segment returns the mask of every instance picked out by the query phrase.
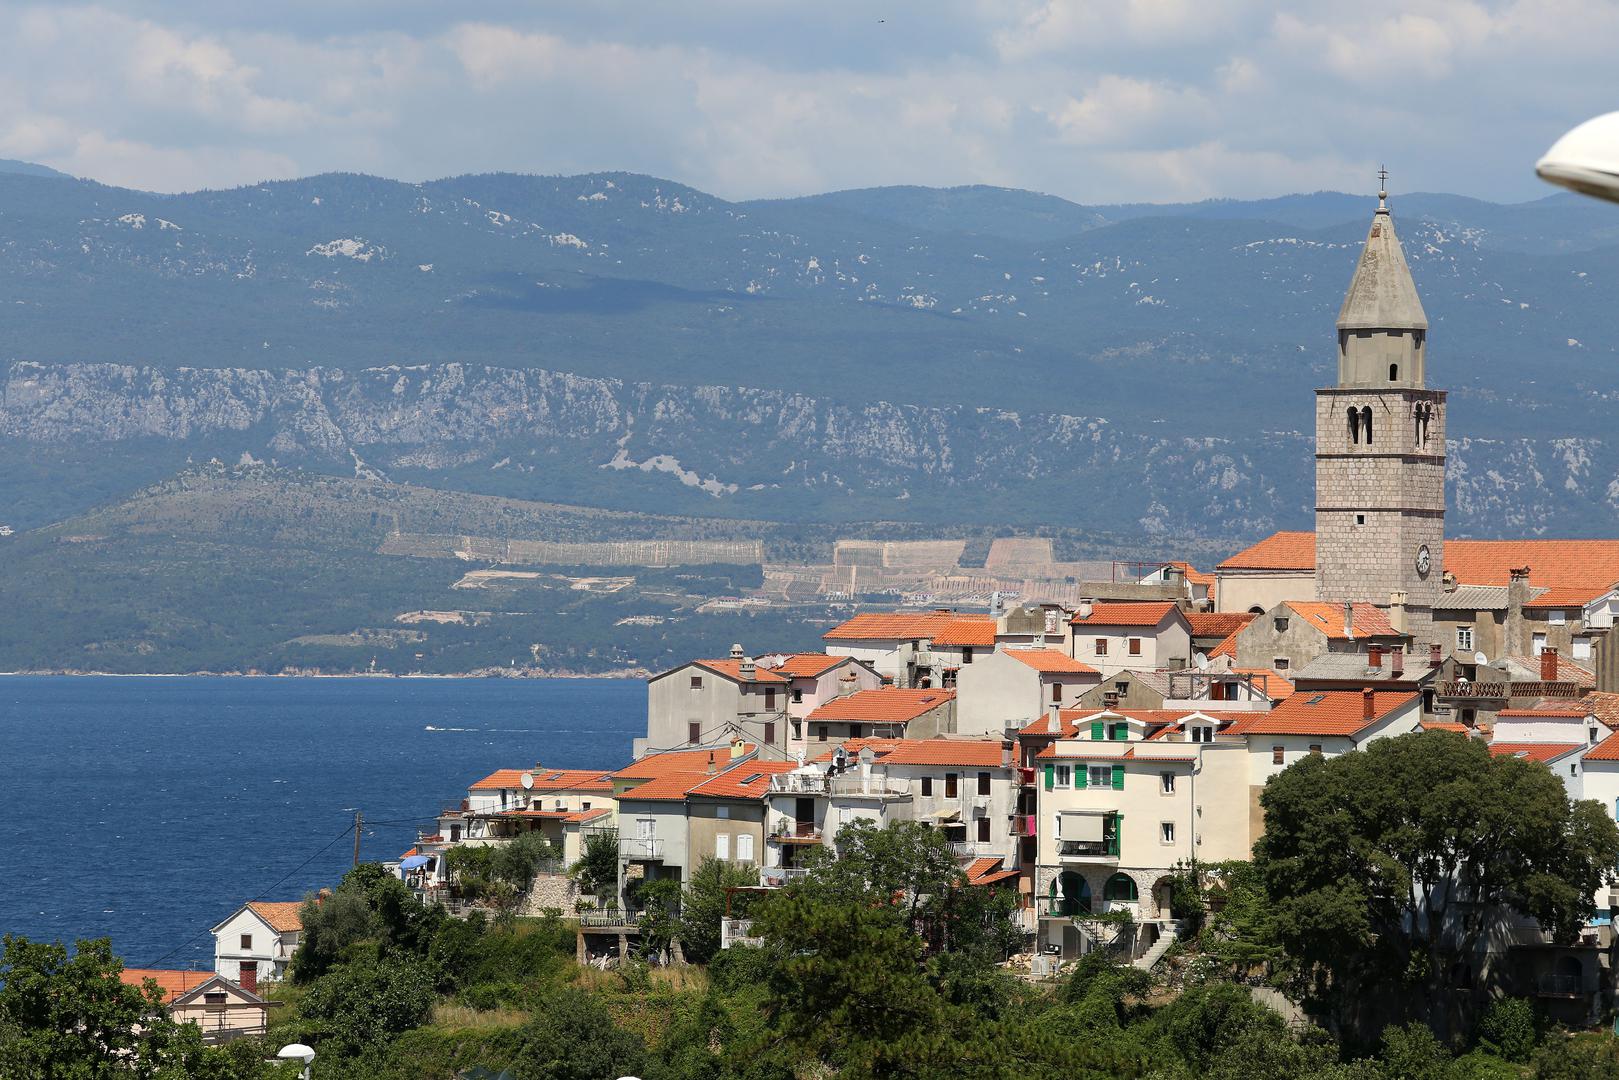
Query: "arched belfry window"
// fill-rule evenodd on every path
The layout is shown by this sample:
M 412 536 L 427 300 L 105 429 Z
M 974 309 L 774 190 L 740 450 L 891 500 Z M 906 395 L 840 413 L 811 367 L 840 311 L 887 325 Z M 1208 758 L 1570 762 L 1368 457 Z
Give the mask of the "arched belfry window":
M 1389 381 L 1394 382 L 1398 381 L 1398 364 L 1390 364 L 1389 369 Z
M 1356 444 L 1360 443 L 1360 418 L 1359 411 L 1351 405 L 1347 411 L 1348 432 L 1351 443 Z
M 1361 408 L 1361 426 L 1364 433 L 1364 442 L 1369 445 L 1373 442 L 1373 430 L 1372 411 L 1369 406 Z

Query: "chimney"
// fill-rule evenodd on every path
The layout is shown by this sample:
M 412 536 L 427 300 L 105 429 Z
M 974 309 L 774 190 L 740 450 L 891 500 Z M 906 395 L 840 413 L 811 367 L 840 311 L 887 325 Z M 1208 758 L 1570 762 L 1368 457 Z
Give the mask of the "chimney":
M 1454 592 L 1457 587 L 1457 580 L 1453 572 L 1446 570 L 1442 572 L 1442 587 L 1445 592 Z
M 1397 633 L 1404 637 L 1408 634 L 1407 615 L 1406 606 L 1408 602 L 1408 594 L 1400 589 L 1390 593 L 1389 619 L 1391 624 Z
M 1507 606 L 1503 626 L 1503 654 L 1508 656 L 1521 655 L 1529 650 L 1523 610 L 1525 605 L 1531 598 L 1531 586 L 1529 581 L 1530 567 L 1509 569 L 1509 583 L 1507 589 Z
M 741 679 L 746 682 L 750 682 L 755 681 L 757 673 L 756 665 L 751 658 L 745 656 L 740 658 L 739 669 L 739 674 Z
M 1047 730 L 1052 733 L 1056 734 L 1060 734 L 1061 730 L 1060 709 L 1060 704 L 1056 703 L 1052 703 L 1048 706 L 1047 715 Z
M 1354 640 L 1355 636 L 1353 626 L 1353 606 L 1351 602 L 1345 601 L 1343 605 L 1344 625 L 1344 634 L 1349 640 Z
M 1382 656 L 1383 650 L 1381 645 L 1373 643 L 1368 645 L 1368 667 L 1375 670 L 1381 670 L 1382 666 Z
M 1371 722 L 1375 717 L 1375 702 L 1374 691 L 1369 688 L 1363 690 L 1362 695 L 1363 708 L 1362 709 L 1362 717 L 1364 721 Z
M 1088 619 L 1094 611 L 1092 598 L 1081 598 L 1078 603 L 1077 614 L 1081 619 Z
M 712 749 L 708 755 L 706 772 L 710 775 L 714 775 L 717 771 L 716 754 Z
M 855 693 L 858 687 L 858 678 L 852 670 L 847 672 L 839 678 L 838 696 L 846 696 Z
M 1105 691 L 1103 696 L 1104 700 L 1104 708 L 1108 710 L 1112 710 L 1118 705 L 1119 695 L 1116 690 Z
M 1558 681 L 1558 649 L 1546 646 L 1540 653 L 1540 681 L 1548 683 Z
M 244 990 L 250 993 L 256 994 L 257 990 L 258 961 L 243 961 L 240 966 L 238 985 Z
M 730 649 L 730 658 L 734 660 L 742 660 L 745 655 L 740 643 L 734 643 Z
M 1435 642 L 1429 644 L 1429 666 L 1432 668 L 1438 668 L 1443 664 L 1442 647 L 1440 643 Z
M 1404 667 L 1404 650 L 1399 648 L 1391 650 L 1390 656 L 1392 677 L 1397 679 L 1403 677 Z
M 746 751 L 746 743 L 739 737 L 732 740 L 730 747 L 730 759 L 734 761 L 742 757 Z

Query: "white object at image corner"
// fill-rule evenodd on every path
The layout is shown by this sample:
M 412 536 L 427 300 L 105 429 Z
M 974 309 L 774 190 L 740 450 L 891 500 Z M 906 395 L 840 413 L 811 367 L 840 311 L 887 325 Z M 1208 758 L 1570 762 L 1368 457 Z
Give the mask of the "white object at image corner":
M 1619 203 L 1619 112 L 1610 112 L 1582 123 L 1557 140 L 1536 165 L 1536 172 L 1542 179 L 1577 192 Z

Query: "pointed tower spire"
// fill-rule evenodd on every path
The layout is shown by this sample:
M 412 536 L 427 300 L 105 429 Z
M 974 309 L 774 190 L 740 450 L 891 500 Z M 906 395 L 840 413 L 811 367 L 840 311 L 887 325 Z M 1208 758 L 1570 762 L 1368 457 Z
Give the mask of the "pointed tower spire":
M 1340 346 L 1339 386 L 1394 385 L 1423 386 L 1423 353 L 1428 322 L 1397 235 L 1387 203 L 1386 186 L 1378 191 L 1379 203 L 1337 321 Z M 1387 172 L 1380 169 L 1379 181 L 1386 184 Z

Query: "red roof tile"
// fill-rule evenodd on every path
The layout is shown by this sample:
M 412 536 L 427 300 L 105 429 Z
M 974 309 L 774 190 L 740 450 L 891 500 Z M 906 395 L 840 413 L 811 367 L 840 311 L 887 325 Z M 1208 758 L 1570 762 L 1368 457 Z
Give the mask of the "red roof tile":
M 1345 630 L 1344 604 L 1324 601 L 1286 601 L 1287 605 L 1299 618 L 1324 633 L 1330 640 L 1349 640 L 1350 636 Z M 1401 637 L 1389 621 L 1387 613 L 1368 603 L 1351 604 L 1352 612 L 1351 622 L 1354 638 L 1361 639 L 1369 637 Z
M 780 664 L 772 670 L 789 677 L 812 677 L 817 676 L 845 661 L 849 658 L 832 656 L 822 653 L 799 653 L 786 656 Z
M 1057 650 L 1047 649 L 1007 649 L 1006 654 L 1043 674 L 1097 674 L 1098 670 Z
M 1294 692 L 1294 684 L 1275 670 L 1267 668 L 1231 668 L 1233 673 L 1249 675 L 1254 677 L 1253 681 L 1255 686 L 1263 691 L 1274 701 L 1278 701 Z
M 124 968 L 120 973 L 120 981 L 127 985 L 140 987 L 147 978 L 155 981 L 163 992 L 165 1003 L 170 1003 L 214 978 L 216 973 L 212 971 L 132 968 Z
M 596 807 L 591 809 L 565 814 L 562 820 L 566 823 L 583 823 L 611 813 L 610 807 Z
M 1217 564 L 1216 570 L 1264 569 L 1281 570 L 1313 570 L 1315 566 L 1315 536 L 1314 532 L 1282 531 L 1268 537 Z
M 1611 733 L 1609 735 L 1584 755 L 1584 761 L 1588 762 L 1593 760 L 1604 761 L 1619 761 L 1619 736 Z
M 1140 602 L 1101 602 L 1093 604 L 1090 615 L 1084 616 L 1076 613 L 1071 620 L 1074 625 L 1099 626 L 1156 626 L 1179 607 L 1172 601 L 1144 601 Z
M 682 801 L 693 788 L 713 778 L 708 772 L 670 772 L 655 777 L 623 793 L 620 800 Z
M 741 661 L 732 659 L 700 659 L 690 663 L 737 682 L 744 682 L 741 672 Z M 787 676 L 755 664 L 753 682 L 768 683 L 784 683 L 788 681 Z
M 749 761 L 729 769 L 690 790 L 690 795 L 717 798 L 752 799 L 759 798 L 769 790 L 771 776 L 791 771 L 797 767 L 796 762 L 764 761 Z
M 829 640 L 897 640 L 930 639 L 947 625 L 959 621 L 979 621 L 989 624 L 993 633 L 994 621 L 989 615 L 963 614 L 951 611 L 927 611 L 923 612 L 867 612 L 858 614 L 824 633 L 823 638 Z
M 533 777 L 532 791 L 580 790 L 585 791 L 612 791 L 609 774 L 599 770 L 551 770 L 536 768 L 532 770 L 506 769 L 497 771 L 471 785 L 470 790 L 522 790 L 521 776 L 528 771 Z
M 1251 612 L 1201 612 L 1193 611 L 1184 613 L 1191 627 L 1192 635 L 1200 637 L 1227 637 L 1242 629 L 1257 616 Z
M 1440 721 L 1421 721 L 1421 728 L 1426 731 L 1447 731 L 1470 735 L 1474 730 L 1459 723 Z
M 1585 744 L 1513 743 L 1492 742 L 1489 746 L 1490 754 L 1499 757 L 1513 756 L 1548 763 L 1582 749 Z
M 1210 650 L 1208 654 L 1209 658 L 1227 657 L 1236 658 L 1236 640 L 1241 631 L 1235 631 Z
M 1198 570 L 1189 563 L 1182 561 L 1171 561 L 1168 565 L 1176 567 L 1180 569 L 1189 583 L 1209 587 L 1215 586 L 1215 579 L 1213 575 Z
M 832 699 L 810 713 L 808 719 L 814 721 L 838 721 L 896 723 L 909 721 L 940 707 L 954 698 L 954 691 L 939 689 L 906 689 L 885 687 L 860 691 Z
M 948 647 L 993 647 L 996 639 L 997 624 L 994 618 L 970 616 L 956 618 L 945 624 L 932 636 L 933 645 Z
M 1584 702 L 1545 702 L 1528 709 L 1502 709 L 1496 713 L 1497 718 L 1520 719 L 1551 718 L 1574 718 L 1583 719 L 1591 714 Z
M 1606 692 L 1592 691 L 1582 701 L 1599 720 L 1610 728 L 1619 729 L 1619 694 Z
M 1412 692 L 1373 691 L 1373 719 L 1365 720 L 1363 695 L 1361 691 L 1341 690 L 1304 693 L 1295 693 L 1276 705 L 1269 712 L 1245 714 L 1227 729 L 1230 734 L 1257 735 L 1282 735 L 1289 734 L 1351 737 L 1418 699 Z
M 728 766 L 731 761 L 729 748 L 714 748 L 663 752 L 645 756 L 610 775 L 617 779 L 645 779 L 680 773 L 702 773 L 707 776 L 711 760 L 717 771 Z M 757 749 L 753 744 L 747 744 L 744 748 L 745 753 Z
M 300 910 L 301 901 L 279 902 L 249 901 L 246 906 L 261 918 L 273 929 L 279 933 L 297 932 L 302 930 Z
M 954 739 L 896 740 L 888 751 L 880 754 L 880 761 L 887 765 L 952 766 L 983 768 L 1000 768 L 1005 760 L 1002 741 L 998 738 L 991 741 Z
M 1592 671 L 1559 654 L 1557 658 L 1556 682 L 1571 682 L 1585 688 L 1595 688 L 1595 678 Z M 1538 674 L 1542 657 L 1536 656 L 1511 656 L 1512 661 Z

